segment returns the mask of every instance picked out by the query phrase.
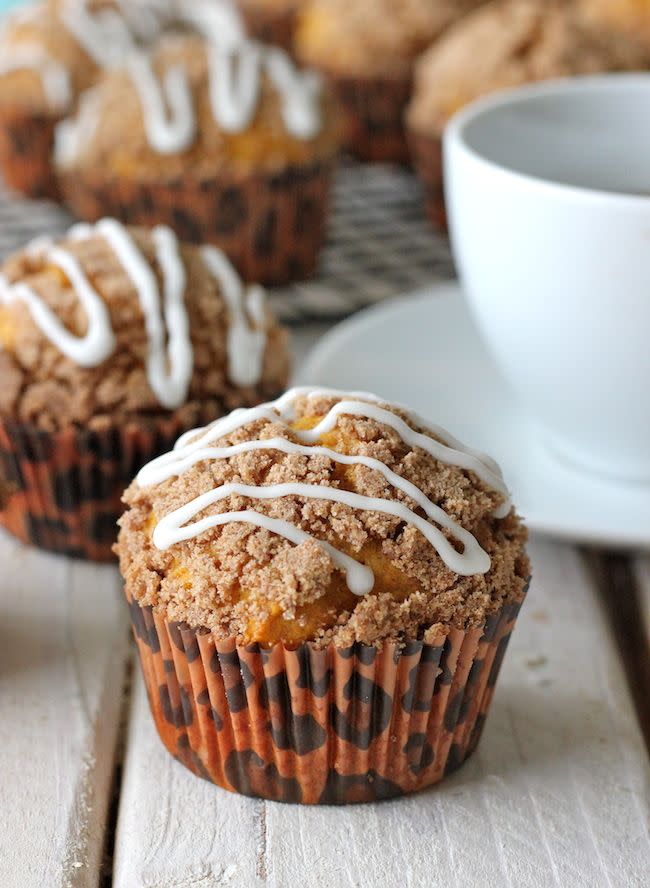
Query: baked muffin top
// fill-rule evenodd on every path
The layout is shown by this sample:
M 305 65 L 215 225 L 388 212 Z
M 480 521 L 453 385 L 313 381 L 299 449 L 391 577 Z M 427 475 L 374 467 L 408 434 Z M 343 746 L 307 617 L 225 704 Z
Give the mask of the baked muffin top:
M 172 0 L 49 0 L 17 9 L 2 19 L 0 27 L 0 104 L 25 108 L 32 112 L 56 116 L 72 107 L 80 93 L 95 81 L 101 69 L 121 60 L 142 42 L 154 38 L 166 20 L 165 12 L 170 13 Z
M 237 406 L 254 404 L 281 391 L 286 384 L 289 364 L 286 335 L 266 309 L 261 287 L 245 287 L 224 255 L 217 248 L 180 245 L 172 231 L 162 226 L 151 230 L 124 227 L 114 220 L 104 220 L 93 226 L 76 226 L 61 242 L 37 241 L 5 262 L 0 275 L 0 415 L 51 430 L 75 424 L 92 426 L 174 411 L 186 422 L 206 422 Z
M 322 646 L 332 641 L 343 647 L 356 641 L 379 645 L 383 640 L 429 639 L 450 627 L 480 626 L 489 614 L 522 597 L 530 568 L 524 549 L 526 531 L 510 504 L 500 471 L 493 461 L 468 449 L 442 430 L 428 427 L 416 416 L 368 395 L 315 390 L 291 390 L 277 401 L 249 411 L 238 411 L 211 426 L 182 437 L 173 451 L 148 464 L 127 491 L 117 550 L 129 593 L 142 605 L 152 606 L 173 621 L 181 621 L 247 642 L 296 644 L 309 639 Z
M 57 132 L 56 158 L 63 169 L 80 168 L 140 181 L 181 178 L 189 173 L 198 178 L 210 177 L 223 170 L 280 170 L 290 165 L 304 165 L 335 154 L 338 144 L 338 125 L 329 100 L 316 73 L 298 71 L 282 50 L 236 39 L 216 44 L 197 36 L 171 35 L 163 38 L 152 55 L 139 54 L 132 56 L 124 67 L 108 72 L 100 84 L 85 95 L 77 117 L 61 124 Z
M 453 22 L 485 0 L 307 0 L 299 16 L 296 38 L 296 55 L 306 63 L 348 76 L 409 75 L 414 58 Z
M 414 129 L 439 131 L 457 110 L 478 97 L 500 89 L 555 77 L 644 68 L 650 60 L 648 53 L 639 43 L 623 35 L 611 33 L 590 24 L 572 4 L 553 0 L 495 0 L 456 24 L 420 58 L 417 64 L 414 95 L 407 113 L 407 121 Z
M 577 0 L 586 17 L 592 21 L 602 26 L 626 32 L 646 41 L 650 40 L 650 0 Z

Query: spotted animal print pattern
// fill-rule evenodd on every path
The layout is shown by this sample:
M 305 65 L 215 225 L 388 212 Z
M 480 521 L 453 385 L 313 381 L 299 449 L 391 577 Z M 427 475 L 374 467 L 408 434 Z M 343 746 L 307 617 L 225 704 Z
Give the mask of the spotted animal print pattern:
M 165 183 L 107 179 L 77 171 L 60 176 L 65 201 L 79 217 L 92 222 L 109 215 L 129 224 L 148 226 L 163 224 L 170 226 L 183 241 L 195 243 L 214 243 L 224 251 L 246 281 L 270 285 L 276 285 L 309 278 L 315 274 L 321 249 L 324 243 L 333 165 L 323 163 L 312 167 L 291 169 L 268 175 L 252 175 L 228 181 L 222 177 L 202 181 L 188 178 Z
M 445 231 L 447 227 L 447 221 L 443 185 L 442 152 L 442 143 L 440 138 L 427 135 L 410 130 L 408 138 L 413 166 L 424 188 L 425 207 L 428 217 L 435 228 Z
M 308 643 L 291 650 L 278 643 L 268 650 L 256 645 L 237 645 L 233 639 L 218 641 L 210 631 L 192 629 L 183 624 L 165 622 L 163 617 L 133 600 L 126 592 L 152 715 L 163 743 L 176 758 L 196 774 L 230 791 L 273 800 L 309 804 L 341 804 L 379 800 L 415 791 L 439 781 L 465 761 L 479 741 L 507 644 L 521 604 L 510 605 L 488 619 L 482 628 L 463 631 L 455 629 L 431 643 L 413 642 L 401 648 L 389 642 L 381 650 L 358 644 L 343 650 L 331 646 L 321 651 Z
M 410 157 L 403 122 L 404 111 L 411 95 L 412 82 L 410 77 L 381 79 L 375 78 L 345 77 L 323 71 L 338 101 L 342 113 L 344 146 L 349 152 L 362 161 L 381 163 L 409 163 Z
M 31 115 L 17 110 L 13 112 L 5 109 L 0 116 L 0 169 L 4 180 L 10 189 L 31 198 L 43 198 L 58 199 L 59 193 L 51 159 L 54 140 L 54 131 L 57 119 L 43 115 Z
M 172 418 L 127 423 L 122 427 L 112 426 L 96 431 L 71 427 L 52 433 L 24 424 L 0 420 L 0 477 L 5 494 L 0 513 L 0 524 L 22 541 L 53 552 L 96 561 L 114 560 L 112 547 L 117 535 L 116 523 L 124 508 L 121 502 L 122 493 L 142 465 L 161 453 L 168 451 L 185 427 Z

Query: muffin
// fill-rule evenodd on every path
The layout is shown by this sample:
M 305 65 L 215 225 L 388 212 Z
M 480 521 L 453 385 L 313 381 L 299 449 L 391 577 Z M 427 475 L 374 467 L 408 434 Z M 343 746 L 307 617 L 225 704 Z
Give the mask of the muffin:
M 304 4 L 305 0 L 236 0 L 248 32 L 253 38 L 262 42 L 281 46 L 289 52 L 292 50 L 299 8 Z
M 414 94 L 407 111 L 407 124 L 414 165 L 425 187 L 428 214 L 436 227 L 446 223 L 442 185 L 441 138 L 445 124 L 455 112 L 476 98 L 500 89 L 556 77 L 645 68 L 650 60 L 649 52 L 631 38 L 600 29 L 584 19 L 579 10 L 570 4 L 551 0 L 495 0 L 455 25 L 418 60 L 416 71 Z
M 78 115 L 57 129 L 56 158 L 63 193 L 72 211 L 90 221 L 107 214 L 138 224 L 166 223 L 188 242 L 213 242 L 226 252 L 246 280 L 272 284 L 313 275 L 324 236 L 331 175 L 338 148 L 338 126 L 332 106 L 315 73 L 297 71 L 282 50 L 242 41 L 214 44 L 198 36 L 172 35 L 162 40 L 153 56 L 134 55 L 126 66 L 108 73 L 97 88 L 86 94 Z
M 603 27 L 624 32 L 644 41 L 646 45 L 650 44 L 650 0 L 577 0 L 585 15 L 593 22 Z
M 345 147 L 362 160 L 384 162 L 404 162 L 408 160 L 408 150 L 403 127 L 403 113 L 411 93 L 413 64 L 416 56 L 453 22 L 478 5 L 483 0 L 309 0 L 299 12 L 295 41 L 296 56 L 306 64 L 322 71 L 331 84 L 343 109 Z
M 151 34 L 154 22 L 145 14 L 154 0 L 119 5 L 111 0 L 52 0 L 20 8 L 3 20 L 0 36 L 0 165 L 6 182 L 10 187 L 31 197 L 58 197 L 51 161 L 54 128 L 75 106 L 78 96 L 95 81 L 102 67 L 115 62 L 133 48 L 147 21 Z M 121 12 L 122 8 L 132 11 L 129 17 Z
M 212 420 L 237 407 L 251 406 L 281 391 L 286 383 L 289 363 L 286 336 L 265 308 L 263 291 L 258 287 L 244 288 L 226 257 L 217 248 L 180 245 L 169 228 L 127 229 L 114 220 L 103 220 L 95 226 L 77 226 L 59 243 L 39 239 L 4 263 L 0 278 L 0 475 L 5 497 L 0 523 L 18 538 L 49 550 L 96 560 L 111 559 L 122 492 L 140 466 L 167 449 L 182 431 Z
M 526 592 L 530 568 L 524 549 L 526 531 L 511 505 L 497 464 L 400 407 L 384 404 L 371 395 L 305 389 L 289 391 L 277 401 L 233 415 L 181 438 L 174 451 L 145 466 L 127 492 L 117 550 L 152 713 L 164 745 L 189 769 L 223 787 L 249 795 L 314 804 L 374 800 L 416 790 L 435 782 L 462 763 L 478 743 L 512 627 Z

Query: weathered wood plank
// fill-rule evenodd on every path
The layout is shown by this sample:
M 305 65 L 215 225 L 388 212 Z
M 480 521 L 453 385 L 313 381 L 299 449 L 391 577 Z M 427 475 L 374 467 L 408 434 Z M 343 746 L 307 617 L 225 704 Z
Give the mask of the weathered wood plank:
M 23 547 L 2 534 L 0 540 L 2 619 L 0 626 L 0 830 L 0 884 L 5 888 L 92 888 L 98 884 L 128 645 L 128 631 L 115 568 L 73 562 Z
M 167 756 L 154 732 L 140 683 L 134 700 L 118 832 L 116 888 L 180 888 L 265 885 L 282 888 L 298 883 L 302 888 L 447 885 L 456 886 L 510 885 L 514 888 L 591 888 L 596 885 L 624 888 L 645 885 L 650 849 L 648 832 L 650 769 L 617 652 L 597 599 L 593 580 L 575 549 L 539 541 L 532 546 L 535 582 L 514 637 L 482 744 L 473 760 L 441 786 L 411 798 L 369 806 L 319 810 L 240 799 L 197 780 Z

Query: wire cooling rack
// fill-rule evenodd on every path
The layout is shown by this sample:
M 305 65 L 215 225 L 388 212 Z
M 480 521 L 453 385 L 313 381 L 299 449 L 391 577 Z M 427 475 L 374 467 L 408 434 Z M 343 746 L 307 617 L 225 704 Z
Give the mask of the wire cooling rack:
M 334 186 L 333 207 L 327 244 L 323 253 L 320 272 L 315 279 L 270 291 L 276 313 L 284 322 L 295 324 L 317 320 L 336 320 L 367 306 L 453 276 L 453 267 L 447 240 L 434 232 L 424 216 L 421 189 L 415 177 L 406 168 L 346 163 L 340 169 Z M 4 257 L 36 236 L 63 234 L 73 220 L 66 211 L 52 203 L 19 200 L 0 190 L 0 257 Z

